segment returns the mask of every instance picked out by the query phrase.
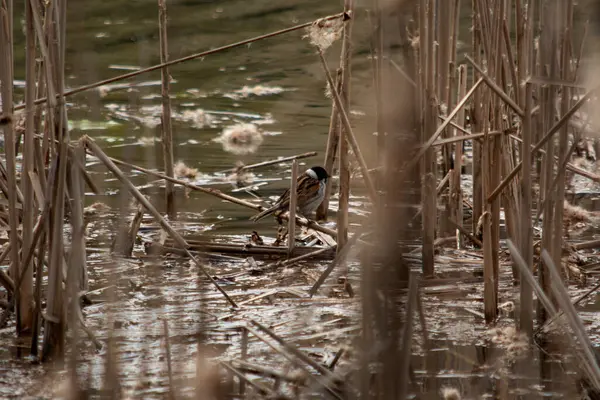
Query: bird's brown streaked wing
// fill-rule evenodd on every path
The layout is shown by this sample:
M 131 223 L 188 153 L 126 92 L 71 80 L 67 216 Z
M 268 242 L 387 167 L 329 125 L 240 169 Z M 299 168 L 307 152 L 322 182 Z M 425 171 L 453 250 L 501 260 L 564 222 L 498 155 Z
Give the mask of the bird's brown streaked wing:
M 306 203 L 311 199 L 315 197 L 319 191 L 320 185 L 319 181 L 312 178 L 305 174 L 300 180 L 298 187 L 298 197 L 297 201 L 298 205 L 302 205 Z

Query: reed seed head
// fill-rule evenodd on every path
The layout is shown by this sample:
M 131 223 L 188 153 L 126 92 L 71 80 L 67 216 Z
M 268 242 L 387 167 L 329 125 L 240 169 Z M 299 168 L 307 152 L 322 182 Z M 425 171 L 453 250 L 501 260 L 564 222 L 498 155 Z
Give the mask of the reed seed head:
M 247 123 L 235 124 L 224 129 L 222 133 L 215 141 L 221 142 L 225 151 L 235 154 L 241 155 L 255 153 L 263 140 L 263 134 L 255 124 Z
M 316 20 L 308 29 L 308 34 L 304 36 L 309 38 L 311 44 L 318 47 L 322 51 L 324 51 L 330 47 L 333 43 L 341 38 L 344 22 L 341 18 L 331 19 L 332 20 L 322 19 Z

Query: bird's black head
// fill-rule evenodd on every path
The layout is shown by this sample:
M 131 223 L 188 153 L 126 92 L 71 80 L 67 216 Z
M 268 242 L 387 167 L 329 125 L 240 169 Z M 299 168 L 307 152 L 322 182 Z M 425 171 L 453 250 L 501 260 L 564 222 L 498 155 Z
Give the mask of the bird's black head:
M 327 172 L 323 167 L 318 166 L 314 166 L 310 168 L 314 173 L 319 180 L 324 180 L 330 177 Z

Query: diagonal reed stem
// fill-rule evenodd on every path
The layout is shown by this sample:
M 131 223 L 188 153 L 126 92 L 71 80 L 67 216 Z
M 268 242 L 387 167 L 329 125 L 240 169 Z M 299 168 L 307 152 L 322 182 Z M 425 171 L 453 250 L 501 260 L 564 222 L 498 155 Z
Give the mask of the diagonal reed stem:
M 318 54 L 327 78 L 328 83 L 341 119 L 341 121 L 345 130 L 344 135 L 347 139 L 357 160 L 371 200 L 373 204 L 377 204 L 377 194 L 367 166 L 353 131 L 341 97 L 337 90 L 336 86 L 325 60 L 322 50 L 318 47 Z
M 202 52 L 193 54 L 136 71 L 121 75 L 69 90 L 63 93 L 64 96 L 69 96 L 119 81 L 131 78 L 184 62 L 214 54 L 262 40 L 270 38 L 309 27 L 315 22 L 311 21 L 266 34 L 255 37 Z M 349 14 L 341 13 L 321 18 L 321 19 L 330 20 L 341 18 L 345 20 L 350 18 Z M 48 97 L 43 97 L 35 100 L 36 105 L 42 104 L 48 101 Z M 25 108 L 25 104 L 19 104 L 14 107 L 14 111 L 20 110 Z
M 192 253 L 189 250 L 189 245 L 178 232 L 174 230 L 171 226 L 156 209 L 122 172 L 100 148 L 92 139 L 87 136 L 83 136 L 81 140 L 92 153 L 101 160 L 104 164 L 121 182 L 136 199 L 140 203 L 145 207 L 148 212 L 152 215 L 159 224 L 186 253 L 186 254 L 200 269 L 215 287 L 227 300 L 232 306 L 237 308 L 237 304 L 227 294 Z

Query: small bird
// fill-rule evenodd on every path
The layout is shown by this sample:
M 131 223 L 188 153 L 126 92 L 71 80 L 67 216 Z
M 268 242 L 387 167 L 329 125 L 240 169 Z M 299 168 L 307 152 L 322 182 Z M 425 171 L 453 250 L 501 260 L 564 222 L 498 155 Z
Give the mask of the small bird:
M 316 210 L 323 200 L 325 195 L 325 189 L 328 177 L 330 177 L 325 169 L 319 166 L 313 166 L 300 175 L 297 180 L 297 207 L 300 213 L 306 217 Z M 290 195 L 290 189 L 286 189 L 273 206 L 250 218 L 253 221 L 257 221 L 277 211 L 283 212 L 289 209 Z

